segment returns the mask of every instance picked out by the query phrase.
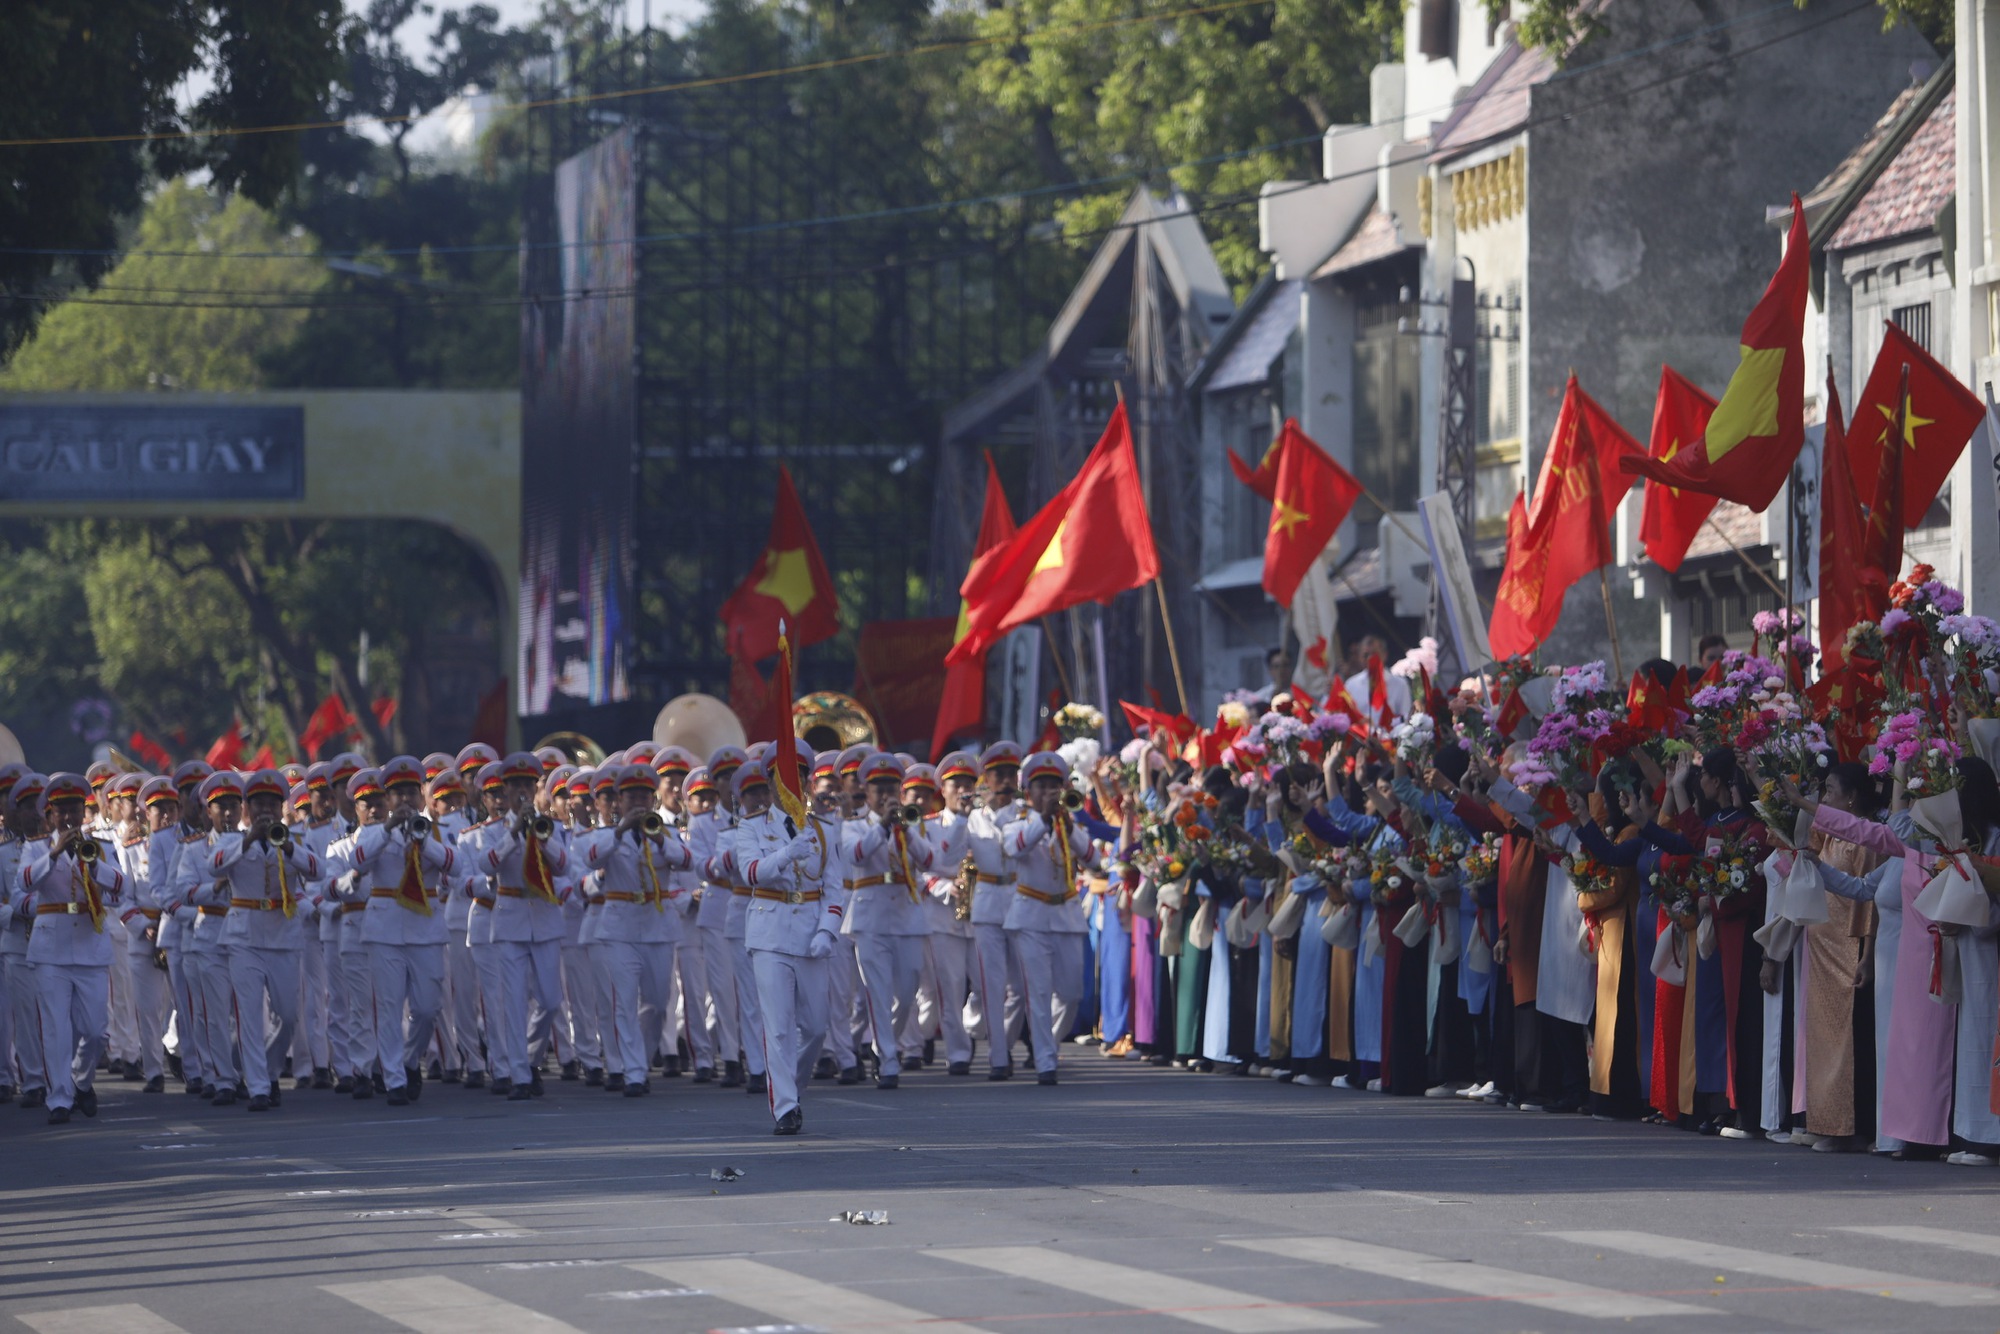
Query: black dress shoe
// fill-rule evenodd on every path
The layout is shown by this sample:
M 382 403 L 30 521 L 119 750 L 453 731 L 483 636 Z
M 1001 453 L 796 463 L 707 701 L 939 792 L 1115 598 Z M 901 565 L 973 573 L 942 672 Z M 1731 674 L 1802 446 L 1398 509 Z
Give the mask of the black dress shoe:
M 333 1091 L 338 1095 L 347 1095 L 353 1092 L 355 1082 L 352 1077 L 343 1075 L 333 1084 Z
M 309 1075 L 299 1075 L 294 1080 L 294 1091 L 300 1091 L 308 1089 L 312 1086 L 312 1077 Z
M 282 1102 L 282 1093 L 279 1081 L 273 1081 L 269 1088 L 268 1098 L 270 1106 L 275 1107 L 280 1106 Z
M 747 1095 L 764 1095 L 767 1091 L 767 1083 L 765 1074 L 758 1073 L 747 1075 L 745 1085 L 745 1091 Z
M 293 1063 L 292 1058 L 288 1056 L 284 1059 L 279 1075 L 280 1078 L 284 1078 L 291 1077 L 293 1072 Z
M 614 1092 L 622 1091 L 626 1086 L 625 1076 L 621 1073 L 610 1073 L 603 1079 L 603 1086 L 607 1091 Z
M 562 1063 L 560 1077 L 563 1082 L 575 1082 L 581 1078 L 578 1061 L 573 1060 Z
M 434 1059 L 428 1065 L 427 1072 L 430 1079 L 441 1082 L 443 1077 L 443 1069 L 439 1060 Z
M 947 1067 L 947 1076 L 969 1076 L 971 1066 L 969 1061 L 951 1061 Z
M 487 1088 L 490 1093 L 497 1096 L 510 1096 L 514 1085 L 510 1079 L 495 1077 Z
M 371 1100 L 374 1095 L 374 1089 L 371 1081 L 364 1078 L 358 1078 L 353 1081 L 351 1089 L 351 1097 L 355 1100 Z
M 71 1109 L 60 1107 L 56 1107 L 49 1110 L 47 1119 L 47 1123 L 53 1125 L 67 1124 L 71 1119 Z
M 679 1056 L 667 1056 L 662 1059 L 660 1070 L 663 1077 L 677 1078 L 682 1074 L 681 1062 Z
M 386 1094 L 387 1088 L 384 1078 L 379 1070 L 371 1071 L 369 1078 L 371 1085 L 377 1094 Z
M 463 1087 L 467 1090 L 477 1090 L 487 1087 L 487 1075 L 481 1071 L 474 1071 L 466 1074 L 463 1079 Z
M 313 1073 L 309 1087 L 315 1090 L 327 1090 L 333 1088 L 334 1082 L 331 1069 L 323 1067 L 316 1067 Z
M 935 1039 L 926 1039 L 923 1044 L 921 1058 L 926 1067 L 935 1061 Z
M 402 1087 L 396 1087 L 388 1090 L 386 1097 L 387 1105 L 394 1107 L 407 1106 L 410 1101 L 407 1091 Z
M 878 1090 L 896 1090 L 899 1086 L 899 1076 L 892 1074 L 879 1076 L 875 1081 L 875 1085 Z
M 508 1101 L 531 1101 L 534 1095 L 530 1085 L 515 1085 L 506 1096 Z
M 540 1069 L 531 1071 L 531 1080 L 528 1086 L 529 1097 L 544 1097 L 544 1089 Z
M 75 1103 L 76 1109 L 86 1117 L 94 1118 L 98 1110 L 98 1098 L 93 1088 L 81 1088 L 76 1092 Z
M 836 1078 L 839 1072 L 838 1064 L 832 1056 L 823 1055 L 816 1063 L 811 1077 L 816 1080 L 824 1080 Z
M 836 1081 L 838 1085 L 847 1086 L 859 1084 L 863 1078 L 863 1072 L 859 1065 L 843 1068 L 839 1073 Z
M 999 1082 L 1009 1080 L 1013 1073 L 1012 1065 L 990 1067 L 987 1079 L 991 1082 Z
M 1058 1082 L 1057 1071 L 1044 1071 L 1037 1074 L 1037 1083 L 1041 1086 L 1056 1086 Z
M 628 1082 L 624 1090 L 624 1096 L 629 1098 L 645 1096 L 650 1091 L 648 1082 L 644 1081 Z
M 723 1088 L 735 1088 L 742 1087 L 744 1083 L 744 1075 L 741 1062 L 730 1060 L 725 1062 L 722 1077 L 717 1086 Z
M 793 1108 L 778 1119 L 774 1127 L 773 1134 L 779 1136 L 796 1136 L 801 1132 L 803 1123 L 802 1113 L 799 1108 Z
M 698 1084 L 706 1084 L 714 1081 L 715 1073 L 711 1066 L 697 1066 L 693 1073 L 693 1083 Z
M 416 1102 L 421 1098 L 424 1082 L 424 1076 L 421 1069 L 406 1069 L 406 1091 L 410 1102 Z
M 15 1088 L 11 1085 L 0 1084 L 0 1105 L 10 1103 L 14 1100 L 15 1094 Z
M 603 1087 L 606 1077 L 606 1072 L 600 1067 L 590 1067 L 584 1073 L 584 1084 L 589 1087 Z
M 182 1061 L 178 1053 L 168 1053 L 166 1057 L 167 1071 L 175 1080 L 184 1080 L 184 1069 Z
M 221 1087 L 216 1090 L 213 1100 L 213 1106 L 221 1107 L 234 1105 L 238 1100 L 234 1087 Z
M 21 1096 L 19 1106 L 24 1110 L 38 1109 L 46 1106 L 46 1088 L 27 1089 Z
M 164 1092 L 165 1081 L 163 1076 L 156 1075 L 149 1079 L 142 1088 L 142 1093 L 152 1094 Z
M 272 1109 L 273 1104 L 270 1098 L 264 1095 L 259 1095 L 251 1098 L 246 1109 L 251 1112 L 266 1112 Z
M 199 1078 L 186 1080 L 184 1084 L 184 1093 L 193 1096 L 200 1096 L 206 1088 L 203 1082 Z
M 121 1080 L 125 1082 L 138 1082 L 144 1080 L 143 1067 L 139 1060 L 124 1062 L 120 1074 Z

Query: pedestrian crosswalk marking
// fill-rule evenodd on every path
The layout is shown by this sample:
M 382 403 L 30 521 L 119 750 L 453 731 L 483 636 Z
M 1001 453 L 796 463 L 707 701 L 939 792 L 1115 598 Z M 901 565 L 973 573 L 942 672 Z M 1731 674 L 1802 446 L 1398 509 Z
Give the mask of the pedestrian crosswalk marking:
M 2000 1304 L 2000 1291 L 1816 1260 L 1632 1231 L 1592 1231 L 1584 1232 L 1554 1232 L 1547 1234 L 1596 1249 L 1610 1249 L 1647 1258 L 1684 1262 L 1698 1267 L 1753 1274 L 1788 1282 L 1874 1294 L 1895 1300 L 1942 1307 L 1961 1307 Z
M 1225 1244 L 1267 1255 L 1276 1255 L 1490 1299 L 1501 1300 L 1588 1318 L 1616 1319 L 1668 1315 L 1711 1315 L 1709 1309 L 1479 1264 L 1339 1238 L 1305 1237 L 1230 1241 Z
M 959 1248 L 923 1252 L 940 1258 L 1079 1293 L 1103 1301 L 1137 1308 L 1147 1314 L 1167 1316 L 1231 1334 L 1273 1334 L 1284 1331 L 1373 1328 L 1373 1323 L 1316 1309 L 1285 1304 L 1201 1282 L 1076 1256 L 1047 1247 L 1010 1247 Z
M 763 1312 L 784 1321 L 826 1326 L 867 1328 L 873 1334 L 975 1334 L 978 1326 L 934 1317 L 928 1313 L 835 1285 L 798 1276 L 780 1268 L 745 1259 L 720 1259 L 627 1262 L 630 1268 L 692 1288 L 698 1288 L 736 1305 Z
M 1938 1246 L 2000 1259 L 2000 1237 L 1924 1226 L 1850 1226 L 1833 1229 L 1841 1232 L 1861 1234 L 1882 1239 L 1908 1242 L 1921 1245 Z
M 122 1304 L 20 1314 L 16 1318 L 41 1334 L 188 1334 L 181 1327 L 136 1304 Z
M 489 1295 L 473 1287 L 439 1274 L 410 1278 L 351 1284 L 323 1285 L 321 1290 L 376 1314 L 418 1334 L 489 1334 L 496 1329 L 514 1334 L 582 1334 L 574 1327 L 558 1319 Z

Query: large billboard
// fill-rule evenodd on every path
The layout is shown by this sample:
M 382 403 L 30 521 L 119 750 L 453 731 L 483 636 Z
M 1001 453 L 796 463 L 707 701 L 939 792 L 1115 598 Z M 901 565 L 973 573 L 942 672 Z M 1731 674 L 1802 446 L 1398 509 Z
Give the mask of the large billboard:
M 637 190 L 634 134 L 626 129 L 560 164 L 555 173 L 553 201 L 529 208 L 523 246 L 522 484 L 523 562 L 519 612 L 518 712 L 524 717 L 627 700 L 633 599 L 633 516 L 636 437 L 635 320 Z

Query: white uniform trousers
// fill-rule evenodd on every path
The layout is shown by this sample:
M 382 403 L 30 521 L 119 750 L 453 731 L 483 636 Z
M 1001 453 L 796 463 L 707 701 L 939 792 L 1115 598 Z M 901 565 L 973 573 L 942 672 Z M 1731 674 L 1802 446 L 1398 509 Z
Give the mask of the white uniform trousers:
M 868 933 L 855 936 L 861 984 L 867 1000 L 873 1043 L 882 1076 L 899 1075 L 901 1066 L 897 1034 L 900 1022 L 914 1010 L 924 937 Z
M 732 960 L 732 951 L 736 949 L 725 937 L 720 928 L 694 926 L 694 931 L 702 950 L 709 994 L 714 1017 L 713 1039 L 717 1064 L 737 1061 L 742 1047 L 741 1015 L 737 1001 L 735 965 Z
M 489 1075 L 494 1078 L 511 1078 L 502 1062 L 499 1029 L 504 1010 L 505 987 L 499 949 L 493 943 L 471 940 L 468 946 L 477 976 L 480 1002 L 480 1033 L 483 1038 Z
M 946 1060 L 951 1063 L 971 1061 L 972 1041 L 966 1017 L 970 980 L 976 960 L 975 942 L 972 938 L 940 933 L 928 937 L 927 944 L 934 972 L 937 1010 L 937 1027 L 941 1030 Z
M 228 970 L 239 1027 L 242 1076 L 253 1097 L 268 1094 L 282 1067 L 283 1055 L 290 1047 L 299 1018 L 301 960 L 300 951 L 233 945 L 228 955 Z
M 442 1002 L 443 980 L 443 947 L 436 944 L 402 944 L 367 942 L 366 947 L 373 982 L 375 1055 L 380 1064 L 385 1088 L 394 1089 L 406 1086 L 406 1070 L 421 1060 L 429 1046 Z
M 174 1013 L 172 1025 L 177 1043 L 176 1052 L 180 1059 L 183 1079 L 188 1082 L 206 1079 L 207 1074 L 199 1015 L 200 1011 L 182 951 L 177 948 L 168 951 L 168 976 Z
M 705 954 L 689 923 L 687 940 L 676 951 L 677 970 L 679 979 L 682 1030 L 696 1068 L 713 1068 L 715 1061 L 711 1024 L 713 1011 L 709 990 Z
M 369 1078 L 375 1066 L 377 1046 L 373 963 L 366 944 L 358 944 L 338 950 L 339 973 L 346 1000 L 348 1042 L 344 1054 L 345 1072 L 357 1078 Z
M 188 953 L 185 963 L 199 1011 L 200 1042 L 204 1059 L 205 1081 L 216 1086 L 235 1086 L 241 1078 L 236 1045 L 234 997 L 229 975 L 229 951 Z
M 479 975 L 472 949 L 462 931 L 454 931 L 448 936 L 445 953 L 445 997 L 442 1016 L 448 1037 L 446 1066 L 470 1073 L 483 1073 L 487 1067 L 481 1048 Z
M 836 937 L 835 949 L 827 962 L 827 1025 L 826 1048 L 841 1071 L 850 1069 L 858 1064 L 855 1015 L 859 977 L 853 936 L 842 934 Z
M 990 1065 L 995 1069 L 1011 1065 L 1011 1045 L 1021 1037 L 1024 1024 L 1023 999 L 1025 992 L 1011 934 L 1000 924 L 975 924 L 975 957 L 972 981 L 986 1026 Z
M 681 986 L 677 966 L 669 966 L 664 977 L 662 994 L 657 997 L 642 994 L 641 1001 L 640 1021 L 649 1053 L 656 1052 L 667 1059 L 678 1055 L 679 1017 L 681 1001 Z
M 736 986 L 736 996 L 744 1048 L 743 1059 L 746 1072 L 752 1075 L 764 1075 L 767 1065 L 764 1052 L 762 1010 L 759 1002 L 755 974 L 745 943 L 741 940 L 731 940 L 728 944 Z
M 108 979 L 106 966 L 40 963 L 35 966 L 39 1019 L 48 1066 L 48 1106 L 73 1108 L 77 1089 L 92 1087 L 108 1021 Z
M 566 1063 L 574 1059 L 575 1050 L 571 1035 L 571 1021 L 561 987 L 560 942 L 556 942 L 554 971 L 556 994 L 554 1004 L 546 1004 L 538 995 L 531 995 L 530 1000 L 527 1042 L 530 1066 L 535 1069 L 541 1068 L 544 1056 L 553 1048 L 558 1064 Z
M 575 1058 L 585 1069 L 605 1067 L 607 1034 L 602 1013 L 604 992 L 599 966 L 592 957 L 593 946 L 563 944 L 559 953 L 564 1006 L 568 1020 L 570 1041 Z
M 307 947 L 319 951 L 322 972 L 326 979 L 327 1068 L 337 1076 L 354 1074 L 350 1053 L 353 1045 L 349 990 L 337 942 L 322 940 Z
M 657 1013 L 665 1009 L 664 996 L 674 964 L 674 946 L 667 942 L 646 943 L 614 940 L 598 942 L 606 972 L 611 1011 L 610 1042 L 606 1056 L 607 1068 L 621 1073 L 629 1084 L 648 1080 L 652 1047 L 657 1035 L 642 1023 L 642 1013 L 649 1008 Z
M 130 976 L 130 956 L 128 952 L 128 929 L 122 921 L 113 918 L 107 921 L 105 931 L 112 939 L 112 957 L 108 972 L 109 998 L 108 1023 L 108 1054 L 115 1060 L 130 1060 L 139 1058 L 139 1047 Z
M 132 1005 L 143 1072 L 148 1080 L 163 1076 L 165 1071 L 165 1035 L 173 1004 L 169 975 L 147 956 L 132 960 L 128 972 Z
M 531 1021 L 553 1015 L 561 1000 L 560 940 L 536 942 L 495 942 L 491 947 L 498 955 L 503 990 L 501 1012 L 498 1018 L 498 1044 L 504 1059 L 495 1062 L 497 1072 L 519 1085 L 531 1079 L 530 1049 Z M 489 1025 L 489 1044 L 494 1040 L 493 1025 Z M 530 1013 L 538 1005 L 540 1013 Z
M 764 1030 L 762 1044 L 768 1070 L 768 1103 L 775 1121 L 800 1105 L 799 1088 L 810 1079 L 823 1047 L 828 1017 L 826 999 L 829 993 L 826 976 L 833 959 L 817 959 L 761 950 L 749 953 L 755 975 Z
M 7 1082 L 27 1091 L 48 1088 L 48 1082 L 44 1064 L 42 1032 L 39 1019 L 39 993 L 34 966 L 23 954 L 0 955 L 0 969 L 4 969 L 5 995 L 0 1001 L 9 1011 L 12 1027 L 12 1066 L 7 1072 Z M 7 1052 L 0 1049 L 0 1061 L 7 1059 Z
M 931 948 L 931 936 L 919 937 L 918 978 L 914 1002 L 902 1016 L 898 1026 L 899 1047 L 905 1064 L 921 1057 L 924 1043 L 937 1037 L 941 1031 L 938 1020 L 938 992 Z
M 1085 935 L 1035 930 L 1011 932 L 1022 970 L 1031 1050 L 1037 1073 L 1056 1070 L 1060 1040 L 1082 999 Z
M 298 1022 L 291 1049 L 294 1074 L 303 1077 L 319 1070 L 331 1068 L 330 1043 L 330 984 L 326 969 L 326 959 L 315 928 L 299 954 L 300 974 Z

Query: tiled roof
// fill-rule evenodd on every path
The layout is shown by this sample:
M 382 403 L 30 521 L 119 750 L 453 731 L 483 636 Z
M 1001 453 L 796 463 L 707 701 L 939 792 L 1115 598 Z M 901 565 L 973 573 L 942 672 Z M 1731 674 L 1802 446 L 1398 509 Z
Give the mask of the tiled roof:
M 1828 241 L 1827 249 L 1837 251 L 1931 230 L 1936 215 L 1955 193 L 1955 89 L 1946 93 L 1924 123 L 1912 135 Z
M 1221 362 L 1202 387 L 1211 392 L 1260 383 L 1267 378 L 1271 364 L 1283 349 L 1298 321 L 1301 280 L 1291 279 L 1275 283 L 1261 306 L 1249 319 L 1248 325 L 1228 348 Z
M 1833 201 L 1855 183 L 1874 151 L 1891 133 L 1922 91 L 1922 84 L 1912 84 L 1900 93 L 1867 134 L 1829 174 L 1803 195 L 1802 202 L 1811 220 L 1822 206 Z
M 1735 502 L 1720 500 L 1711 513 L 1714 527 L 1704 524 L 1688 547 L 1687 556 L 1691 558 L 1762 545 L 1765 541 L 1764 524 L 1760 515 Z
M 1531 90 L 1554 74 L 1558 67 L 1554 56 L 1541 46 L 1526 50 L 1510 37 L 1506 50 L 1492 62 L 1465 99 L 1440 128 L 1431 157 L 1434 162 L 1471 151 L 1522 126 L 1529 118 Z
M 1402 240 L 1394 219 L 1377 203 L 1370 210 L 1347 241 L 1312 274 L 1313 279 L 1322 279 L 1391 257 L 1411 248 Z

